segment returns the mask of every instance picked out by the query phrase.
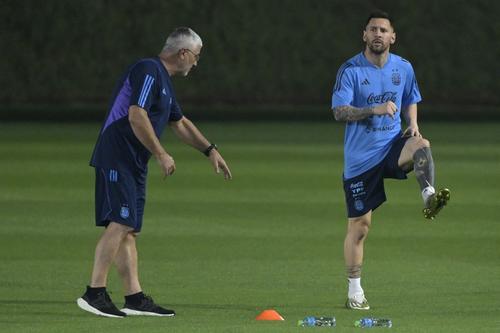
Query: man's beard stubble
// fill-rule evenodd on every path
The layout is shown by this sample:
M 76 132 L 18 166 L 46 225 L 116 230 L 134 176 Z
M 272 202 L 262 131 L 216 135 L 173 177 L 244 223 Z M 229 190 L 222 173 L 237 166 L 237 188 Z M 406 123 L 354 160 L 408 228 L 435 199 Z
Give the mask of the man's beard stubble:
M 368 47 L 372 53 L 379 55 L 383 53 L 387 50 L 389 46 L 384 46 L 386 45 L 381 44 L 381 47 L 375 47 L 373 42 L 368 44 Z

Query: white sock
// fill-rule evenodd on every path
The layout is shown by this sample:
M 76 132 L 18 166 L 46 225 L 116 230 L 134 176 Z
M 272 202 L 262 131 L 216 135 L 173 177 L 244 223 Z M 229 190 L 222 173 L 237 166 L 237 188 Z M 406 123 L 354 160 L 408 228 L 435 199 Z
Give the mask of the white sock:
M 348 296 L 349 298 L 353 298 L 356 295 L 364 295 L 364 292 L 361 286 L 360 279 L 361 278 L 348 278 Z
M 428 186 L 422 190 L 422 197 L 424 201 L 424 203 L 426 203 L 428 199 L 431 195 L 435 194 L 435 190 L 433 186 Z

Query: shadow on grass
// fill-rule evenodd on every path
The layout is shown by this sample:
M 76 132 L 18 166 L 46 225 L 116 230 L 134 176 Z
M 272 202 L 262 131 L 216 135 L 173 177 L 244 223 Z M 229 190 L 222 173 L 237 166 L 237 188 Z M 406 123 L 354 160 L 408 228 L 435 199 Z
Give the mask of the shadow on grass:
M 64 301 L 42 300 L 6 300 L 0 299 L 0 305 L 61 305 L 76 304 L 76 300 L 74 301 Z
M 170 303 L 167 305 L 174 308 L 176 307 L 192 309 L 216 310 L 222 310 L 245 311 L 254 311 L 259 309 L 262 307 L 242 304 L 188 304 L 176 303 L 174 304 Z
M 175 308 L 197 309 L 208 310 L 217 310 L 240 311 L 252 311 L 250 312 L 262 311 L 268 309 L 285 309 L 283 308 L 292 309 L 309 309 L 314 310 L 318 308 L 318 305 L 307 306 L 296 304 L 279 304 L 257 305 L 259 306 L 244 304 L 196 304 L 168 303 L 168 306 Z M 345 309 L 345 306 L 328 306 L 329 308 L 336 309 Z

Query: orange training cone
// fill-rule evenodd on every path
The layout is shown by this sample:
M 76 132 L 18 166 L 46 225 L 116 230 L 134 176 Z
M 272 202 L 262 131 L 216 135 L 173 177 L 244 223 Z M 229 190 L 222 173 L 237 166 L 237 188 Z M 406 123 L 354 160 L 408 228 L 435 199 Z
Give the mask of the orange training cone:
M 265 310 L 256 317 L 256 320 L 260 320 L 277 321 L 282 321 L 285 319 L 276 311 L 271 309 L 269 310 Z

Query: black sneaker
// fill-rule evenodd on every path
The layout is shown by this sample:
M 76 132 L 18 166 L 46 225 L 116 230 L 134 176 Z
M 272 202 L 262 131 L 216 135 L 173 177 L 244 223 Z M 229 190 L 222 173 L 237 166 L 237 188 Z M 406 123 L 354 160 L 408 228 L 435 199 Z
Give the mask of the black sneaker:
M 125 303 L 124 308 L 120 310 L 128 315 L 149 316 L 162 316 L 171 317 L 175 316 L 175 311 L 164 308 L 154 303 L 153 299 L 149 296 L 143 295 L 143 296 L 138 304 Z
M 77 303 L 80 308 L 91 313 L 102 316 L 116 318 L 121 318 L 126 317 L 126 313 L 120 311 L 113 303 L 108 293 L 105 291 L 98 292 L 95 296 L 91 296 L 89 292 L 89 287 L 87 287 L 87 290 L 84 295 L 80 298 L 78 298 Z

